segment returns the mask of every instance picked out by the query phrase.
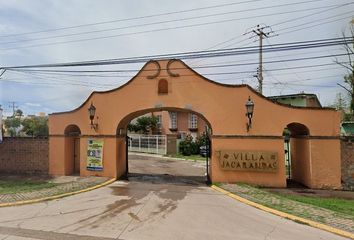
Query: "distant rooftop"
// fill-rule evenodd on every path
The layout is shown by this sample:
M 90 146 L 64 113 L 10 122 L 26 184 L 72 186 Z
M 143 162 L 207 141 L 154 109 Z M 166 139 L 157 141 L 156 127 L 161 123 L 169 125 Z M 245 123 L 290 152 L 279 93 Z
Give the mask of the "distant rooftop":
M 305 107 L 323 107 L 318 99 L 316 94 L 304 93 L 296 93 L 298 94 L 279 95 L 275 96 L 271 96 L 267 97 L 269 99 L 273 101 L 277 102 L 294 106 Z M 307 101 L 300 102 L 295 100 L 301 100 L 299 99 Z
M 354 136 L 354 122 L 353 122 L 347 121 L 349 122 L 343 122 L 341 125 L 341 134 L 345 136 Z

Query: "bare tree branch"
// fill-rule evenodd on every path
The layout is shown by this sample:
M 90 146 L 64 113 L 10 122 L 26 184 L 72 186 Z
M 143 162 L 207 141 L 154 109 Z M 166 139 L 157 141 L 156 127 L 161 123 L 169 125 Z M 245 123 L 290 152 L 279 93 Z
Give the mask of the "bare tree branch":
M 336 59 L 335 62 L 336 63 L 347 69 L 348 69 L 351 73 L 353 69 L 352 68 L 347 66 L 344 64 L 340 62 Z
M 338 83 L 336 84 L 338 85 L 347 91 L 351 94 L 351 90 L 350 90 L 344 86 Z

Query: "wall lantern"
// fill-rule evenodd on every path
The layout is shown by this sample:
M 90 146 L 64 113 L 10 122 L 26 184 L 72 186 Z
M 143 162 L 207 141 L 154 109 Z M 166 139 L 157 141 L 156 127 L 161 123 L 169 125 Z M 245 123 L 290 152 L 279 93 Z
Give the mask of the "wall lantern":
M 91 104 L 89 108 L 88 109 L 89 116 L 90 120 L 90 124 L 91 128 L 95 130 L 96 131 L 98 127 L 98 124 L 96 123 L 94 123 L 94 119 L 96 111 L 96 107 L 94 106 L 92 102 L 91 103 Z
M 248 119 L 247 128 L 247 130 L 248 132 L 252 125 L 252 120 L 254 108 L 254 102 L 251 100 L 250 95 L 248 99 L 248 100 L 245 105 L 246 107 L 246 116 Z

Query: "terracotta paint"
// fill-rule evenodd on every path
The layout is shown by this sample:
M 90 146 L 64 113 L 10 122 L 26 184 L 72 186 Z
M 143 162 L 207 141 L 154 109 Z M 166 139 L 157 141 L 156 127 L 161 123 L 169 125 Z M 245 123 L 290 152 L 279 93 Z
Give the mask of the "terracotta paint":
M 317 188 L 340 188 L 340 142 L 339 137 L 340 113 L 332 109 L 320 108 L 305 108 L 293 107 L 274 103 L 255 91 L 249 85 L 227 85 L 214 82 L 200 75 L 179 60 L 149 61 L 135 77 L 121 87 L 105 92 L 93 92 L 81 106 L 71 112 L 54 113 L 49 116 L 50 146 L 49 152 L 50 162 L 50 174 L 57 175 L 70 175 L 73 171 L 73 147 L 68 145 L 73 142 L 65 131 L 66 127 L 73 124 L 80 128 L 80 175 L 85 176 L 94 175 L 112 177 L 119 177 L 125 173 L 126 164 L 125 141 L 125 134 L 127 125 L 132 119 L 148 112 L 171 111 L 193 112 L 203 119 L 212 128 L 212 151 L 210 176 L 213 182 L 247 182 L 267 186 L 282 187 L 286 186 L 286 182 L 284 158 L 284 141 L 282 134 L 285 127 L 291 123 L 299 123 L 305 126 L 309 131 L 309 136 L 303 136 L 292 140 L 292 153 L 294 157 L 293 172 L 298 180 L 310 187 Z M 216 150 L 234 150 L 267 151 L 277 152 L 279 157 L 279 169 L 276 173 L 227 171 L 221 170 L 218 160 L 215 154 Z M 103 171 L 86 171 L 86 160 L 87 142 L 88 138 L 100 138 L 104 140 Z M 249 96 L 255 104 L 251 130 L 247 131 L 246 125 L 247 121 L 245 104 Z M 96 130 L 91 128 L 88 112 L 91 102 L 96 108 L 96 115 L 94 121 L 99 126 Z M 168 82 L 167 92 L 159 93 L 158 88 L 161 78 Z

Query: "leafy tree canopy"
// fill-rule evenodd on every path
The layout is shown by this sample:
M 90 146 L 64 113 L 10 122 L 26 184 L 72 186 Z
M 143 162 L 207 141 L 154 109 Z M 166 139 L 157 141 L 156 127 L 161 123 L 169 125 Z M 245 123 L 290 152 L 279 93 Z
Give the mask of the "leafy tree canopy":
M 158 127 L 158 117 L 156 116 L 140 116 L 142 117 L 137 118 L 135 123 L 131 123 L 128 125 L 128 129 L 129 131 L 138 133 L 147 134 L 149 133 Z

